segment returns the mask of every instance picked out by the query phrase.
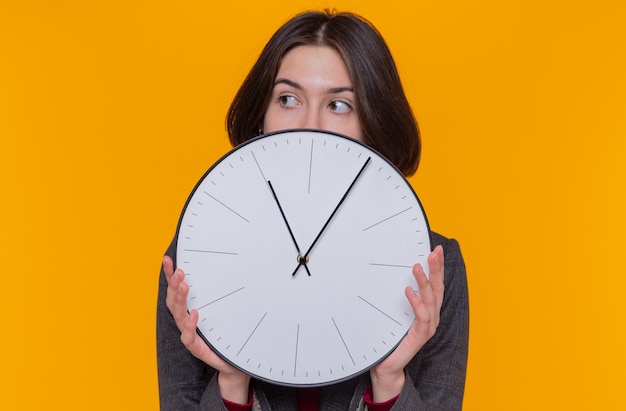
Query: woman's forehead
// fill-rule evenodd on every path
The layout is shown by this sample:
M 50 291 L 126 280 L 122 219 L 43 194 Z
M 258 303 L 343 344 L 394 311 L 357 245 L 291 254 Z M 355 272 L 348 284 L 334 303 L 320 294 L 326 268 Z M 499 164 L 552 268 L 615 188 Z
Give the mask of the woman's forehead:
M 301 85 L 314 85 L 328 87 L 347 87 L 351 86 L 351 80 L 347 67 L 340 54 L 335 50 L 328 46 L 302 45 L 294 48 L 287 52 L 283 58 L 279 67 L 275 82 L 277 82 L 285 79 Z

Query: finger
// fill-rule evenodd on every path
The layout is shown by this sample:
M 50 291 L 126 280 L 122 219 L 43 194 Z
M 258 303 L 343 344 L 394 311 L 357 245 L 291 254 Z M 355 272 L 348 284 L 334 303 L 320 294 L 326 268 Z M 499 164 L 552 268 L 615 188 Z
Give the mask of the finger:
M 174 269 L 173 264 L 173 260 L 167 255 L 163 257 L 163 267 L 166 278 L 168 285 L 166 297 L 166 304 L 172 314 L 174 314 L 175 308 L 177 301 L 177 294 L 179 293 L 180 285 L 184 278 L 184 273 L 181 268 Z M 185 305 L 185 311 L 186 309 L 186 303 Z
M 441 306 L 443 301 L 444 289 L 444 273 L 445 265 L 443 249 L 442 245 L 438 245 L 433 252 L 429 255 L 428 259 L 430 274 L 430 285 L 437 301 L 438 310 Z
M 409 301 L 413 310 L 415 316 L 415 320 L 410 329 L 410 334 L 418 341 L 422 341 L 421 345 L 433 335 L 439 323 L 440 311 L 437 300 L 429 284 L 422 284 L 420 293 L 422 295 L 417 295 L 416 291 L 409 287 L 405 288 L 405 294 Z M 422 270 L 422 276 L 425 276 Z
M 444 257 L 443 248 L 440 244 L 429 254 L 428 259 L 429 271 L 430 275 L 429 277 L 435 289 L 438 290 L 443 287 L 444 271 Z
M 410 287 L 406 287 L 405 294 L 411 305 L 415 316 L 415 320 L 411 326 L 408 335 L 410 344 L 420 346 L 430 337 L 429 333 L 432 317 L 430 312 L 420 297 L 416 293 L 414 289 Z
M 171 310 L 173 316 L 176 322 L 180 329 L 181 329 L 185 320 L 188 316 L 187 298 L 188 298 L 189 287 L 184 281 L 180 281 L 179 286 L 175 291 L 173 298 L 173 306 Z M 181 275 L 182 273 L 175 273 L 175 276 Z
M 414 268 L 414 274 L 419 286 L 419 295 L 422 305 L 414 307 L 414 313 L 416 317 L 416 322 L 419 326 L 420 332 L 425 332 L 428 339 L 432 336 L 438 325 L 440 316 L 440 310 L 441 304 L 437 295 L 435 294 L 431 285 L 431 281 L 427 278 L 420 264 L 417 264 Z
M 411 287 L 405 287 L 405 294 L 412 308 L 416 318 L 421 319 L 424 315 L 428 313 L 426 309 L 425 305 L 420 296 L 416 291 L 416 290 Z
M 172 276 L 174 272 L 173 264 L 173 260 L 169 256 L 165 255 L 162 260 L 163 266 L 164 271 L 166 279 L 169 283 Z
M 171 275 L 168 280 L 168 285 L 166 297 L 166 305 L 173 314 L 178 300 L 178 294 L 179 294 L 184 277 L 184 272 L 180 269 L 175 269 Z
M 189 314 L 185 320 L 181 332 L 181 341 L 189 351 L 193 355 L 206 363 L 219 369 L 224 367 L 222 363 L 199 335 L 196 330 L 199 316 L 197 310 L 193 309 Z
M 406 335 L 390 356 L 375 367 L 377 368 L 383 367 L 389 370 L 403 369 L 419 350 L 428 340 L 432 334 L 430 324 L 431 315 L 414 288 L 407 285 L 405 289 L 405 294 L 411 306 L 415 316 L 415 320 L 412 323 Z
M 186 317 L 182 323 L 181 334 L 181 341 L 185 346 L 192 354 L 196 356 L 200 354 L 201 348 L 198 343 L 199 337 L 196 332 L 197 323 L 198 319 L 198 313 L 196 310 L 192 310 Z
M 420 264 L 416 264 L 414 267 L 414 275 L 418 283 L 420 295 L 419 296 L 422 303 L 422 307 L 414 306 L 414 311 L 418 324 L 424 326 L 423 330 L 427 331 L 428 339 L 432 336 L 437 327 L 439 322 L 442 296 L 438 295 L 434 290 L 432 284 L 438 280 L 437 277 L 427 278 Z
M 418 295 L 422 302 L 428 307 L 433 306 L 436 300 L 432 289 L 430 280 L 426 275 L 421 265 L 416 263 L 413 267 L 413 275 L 418 285 Z

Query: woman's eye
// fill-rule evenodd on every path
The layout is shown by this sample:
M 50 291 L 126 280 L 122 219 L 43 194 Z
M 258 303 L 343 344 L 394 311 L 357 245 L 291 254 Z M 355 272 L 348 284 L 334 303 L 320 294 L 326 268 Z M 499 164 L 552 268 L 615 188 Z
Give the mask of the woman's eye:
M 281 106 L 288 107 L 293 107 L 297 105 L 297 100 L 294 96 L 288 95 L 283 95 L 279 97 L 279 102 Z
M 341 114 L 345 113 L 350 112 L 352 108 L 348 103 L 341 101 L 334 101 L 330 103 L 329 107 L 333 112 Z

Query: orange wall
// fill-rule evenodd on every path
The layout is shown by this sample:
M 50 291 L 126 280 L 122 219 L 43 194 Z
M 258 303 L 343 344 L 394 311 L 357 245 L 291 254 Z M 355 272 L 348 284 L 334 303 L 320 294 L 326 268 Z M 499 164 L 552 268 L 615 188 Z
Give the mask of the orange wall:
M 304 9 L 329 6 L 357 11 L 374 22 L 389 42 L 423 133 L 423 163 L 413 182 L 435 230 L 460 240 L 467 261 L 471 298 L 471 342 L 465 410 L 626 409 L 621 376 L 626 368 L 624 244 L 626 197 L 626 31 L 623 24 L 626 8 L 621 1 L 456 1 L 422 2 L 362 0 L 315 1 L 274 0 L 211 4 L 207 1 L 27 1 L 0 4 L 0 228 L 3 259 L 0 305 L 3 332 L 0 341 L 0 408 L 13 410 L 152 409 L 158 408 L 154 333 L 156 287 L 161 255 L 173 234 L 185 198 L 205 169 L 228 149 L 223 122 L 228 103 L 268 36 L 291 15 Z

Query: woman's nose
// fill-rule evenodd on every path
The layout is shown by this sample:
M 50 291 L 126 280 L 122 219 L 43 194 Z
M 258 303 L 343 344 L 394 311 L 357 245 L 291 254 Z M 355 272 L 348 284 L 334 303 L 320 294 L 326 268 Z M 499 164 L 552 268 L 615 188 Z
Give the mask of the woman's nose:
M 303 126 L 304 128 L 315 129 L 322 129 L 321 118 L 317 110 L 313 110 L 311 109 L 306 112 L 304 120 L 304 124 Z

